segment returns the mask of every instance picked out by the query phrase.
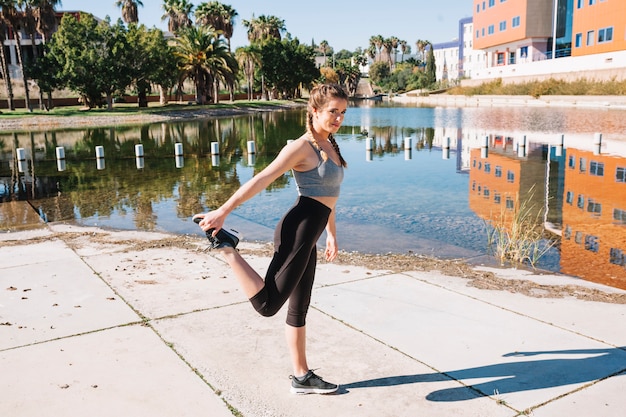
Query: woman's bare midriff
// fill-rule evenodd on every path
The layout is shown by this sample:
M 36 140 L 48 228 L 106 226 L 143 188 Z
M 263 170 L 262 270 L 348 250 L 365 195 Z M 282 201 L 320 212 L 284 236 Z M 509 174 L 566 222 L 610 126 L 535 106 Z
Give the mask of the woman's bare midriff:
M 331 209 L 335 209 L 334 208 L 338 199 L 338 197 L 332 197 L 321 196 L 317 197 L 308 197 L 315 200 L 325 205 Z

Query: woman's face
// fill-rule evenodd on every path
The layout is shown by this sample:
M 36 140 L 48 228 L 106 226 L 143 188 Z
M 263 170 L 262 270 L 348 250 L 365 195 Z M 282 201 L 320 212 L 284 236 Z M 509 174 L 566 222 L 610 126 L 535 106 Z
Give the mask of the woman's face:
M 333 98 L 323 107 L 316 110 L 314 120 L 314 126 L 315 130 L 321 133 L 324 132 L 331 134 L 337 133 L 342 124 L 344 119 L 348 104 L 347 100 L 338 98 Z

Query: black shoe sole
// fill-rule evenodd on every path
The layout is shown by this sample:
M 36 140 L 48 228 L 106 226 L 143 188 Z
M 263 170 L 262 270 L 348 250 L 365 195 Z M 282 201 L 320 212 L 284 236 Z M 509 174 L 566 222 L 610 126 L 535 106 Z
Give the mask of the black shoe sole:
M 225 247 L 229 247 L 236 248 L 241 238 L 241 234 L 236 230 L 231 228 L 227 229 L 223 228 L 219 230 L 215 237 L 212 232 L 216 229 L 212 228 L 205 232 L 206 236 L 210 243 L 210 249 L 220 249 Z M 198 217 L 192 220 L 198 225 L 202 219 L 202 218 Z

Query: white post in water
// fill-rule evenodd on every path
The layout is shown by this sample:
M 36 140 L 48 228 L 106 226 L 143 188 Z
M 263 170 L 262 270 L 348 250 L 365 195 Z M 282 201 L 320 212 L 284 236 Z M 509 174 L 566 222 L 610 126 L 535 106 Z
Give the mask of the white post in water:
M 138 144 L 136 145 L 135 146 L 135 153 L 136 157 L 143 157 L 144 155 L 144 151 L 143 146 L 142 144 Z
M 104 147 L 102 146 L 96 146 L 95 149 L 95 154 L 97 159 L 101 159 L 104 158 Z
M 442 146 L 442 159 L 447 160 L 450 158 L 450 145 L 451 141 L 450 137 L 448 137 L 444 139 Z
M 219 142 L 211 142 L 211 155 L 219 155 Z
M 220 163 L 220 156 L 216 154 L 217 155 L 211 155 L 212 166 L 214 167 L 218 167 Z
M 488 158 L 488 152 L 489 140 L 489 136 L 485 136 L 481 147 L 481 158 L 484 159 Z
M 561 157 L 563 152 L 564 140 L 565 136 L 563 133 L 560 138 L 560 143 L 558 143 L 555 147 L 555 156 L 557 157 Z
M 256 152 L 256 145 L 255 141 L 249 140 L 251 141 L 247 141 L 247 150 L 248 154 L 255 154 Z
M 97 170 L 104 170 L 105 168 L 105 159 L 103 158 L 98 158 L 96 159 L 97 165 Z
M 602 134 L 600 133 L 596 133 L 594 134 L 593 151 L 594 155 L 599 155 L 601 152 L 602 138 Z
M 183 168 L 184 166 L 184 157 L 180 155 L 176 155 L 178 156 L 175 156 L 175 165 L 177 169 Z
M 407 149 L 410 150 L 412 149 L 412 138 L 410 137 L 406 137 L 404 140 L 404 149 L 407 150 Z
M 374 145 L 374 139 L 370 137 L 369 136 L 366 140 L 366 151 L 373 151 Z
M 18 162 L 18 172 L 25 173 L 27 170 L 26 153 L 24 148 L 17 148 L 16 150 L 16 154 Z
M 64 147 L 60 146 L 61 147 L 56 147 L 55 153 L 56 153 L 57 164 L 57 168 L 58 172 L 65 171 L 66 167 L 65 154 Z
M 181 143 L 176 143 L 175 146 L 175 156 L 183 156 L 183 144 Z
M 518 146 L 517 156 L 520 157 L 525 157 L 526 155 L 526 136 L 524 135 L 521 141 Z

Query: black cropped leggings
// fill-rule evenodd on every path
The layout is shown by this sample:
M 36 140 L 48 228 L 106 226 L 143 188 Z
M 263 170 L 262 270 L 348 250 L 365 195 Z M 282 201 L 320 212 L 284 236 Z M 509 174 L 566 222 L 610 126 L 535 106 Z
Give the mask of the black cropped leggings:
M 267 317 L 275 315 L 289 298 L 288 310 L 286 323 L 294 327 L 301 327 L 305 325 L 306 316 L 310 302 L 315 273 L 317 258 L 317 250 L 316 243 L 327 225 L 331 209 L 325 205 L 311 198 L 300 196 L 293 207 L 286 213 L 277 226 L 274 237 L 274 254 L 266 275 L 264 288 L 250 299 L 251 305 L 262 315 Z

